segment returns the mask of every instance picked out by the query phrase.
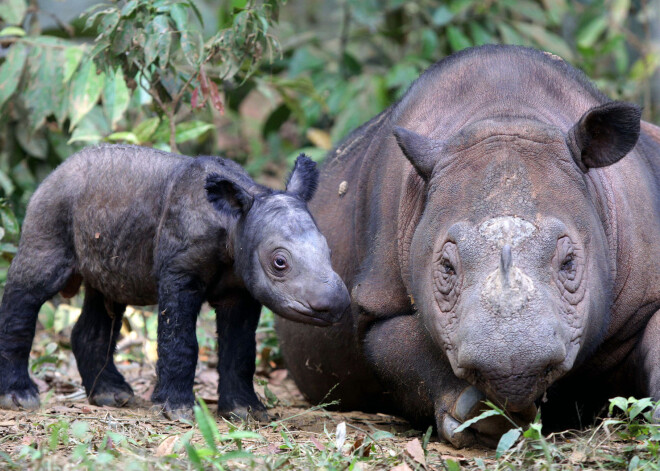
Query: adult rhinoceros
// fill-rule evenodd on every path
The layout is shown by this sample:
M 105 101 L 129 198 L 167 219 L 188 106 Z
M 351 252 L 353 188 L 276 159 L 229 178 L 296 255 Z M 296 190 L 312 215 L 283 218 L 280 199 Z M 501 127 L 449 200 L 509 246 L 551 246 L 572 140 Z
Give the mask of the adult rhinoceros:
M 312 211 L 333 252 L 333 265 L 351 291 L 353 304 L 338 326 L 322 329 L 278 320 L 278 331 L 285 360 L 301 391 L 312 401 L 321 401 L 334 386 L 331 397 L 340 399 L 342 407 L 396 412 L 414 421 L 435 421 L 441 436 L 460 447 L 475 440 L 490 442 L 502 431 L 497 423 L 480 422 L 459 434 L 454 430 L 478 409 L 484 395 L 526 420 L 540 403 L 546 424 L 566 425 L 601 409 L 606 398 L 621 394 L 660 397 L 660 128 L 641 121 L 638 106 L 609 100 L 579 72 L 554 55 L 520 47 L 488 46 L 467 50 L 440 61 L 420 76 L 401 100 L 355 131 L 328 156 Z

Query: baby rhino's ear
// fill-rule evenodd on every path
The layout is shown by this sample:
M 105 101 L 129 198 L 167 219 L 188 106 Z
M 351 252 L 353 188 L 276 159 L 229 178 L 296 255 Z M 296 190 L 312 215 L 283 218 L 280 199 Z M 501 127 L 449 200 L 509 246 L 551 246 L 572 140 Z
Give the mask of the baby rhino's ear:
M 223 177 L 216 173 L 212 173 L 207 176 L 205 187 L 208 201 L 219 211 L 224 211 L 237 212 L 241 214 L 246 214 L 250 209 L 255 198 L 244 188 L 235 182 Z
M 286 191 L 300 197 L 304 202 L 309 202 L 313 197 L 318 185 L 319 176 L 319 172 L 316 167 L 316 163 L 309 158 L 304 154 L 300 154 L 297 158 L 293 169 L 286 186 Z

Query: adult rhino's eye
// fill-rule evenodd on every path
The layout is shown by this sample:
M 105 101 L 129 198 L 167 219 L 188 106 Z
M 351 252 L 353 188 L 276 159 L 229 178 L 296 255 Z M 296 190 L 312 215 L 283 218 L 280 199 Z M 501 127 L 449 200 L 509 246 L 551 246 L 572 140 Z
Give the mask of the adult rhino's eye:
M 456 273 L 454 266 L 447 260 L 443 260 L 442 264 L 444 271 L 445 274 L 450 275 L 455 275 Z
M 459 296 L 461 284 L 461 278 L 458 274 L 460 270 L 460 262 L 458 249 L 455 243 L 448 241 L 436 252 L 433 270 L 434 290 L 434 295 L 441 311 L 448 312 L 453 308 Z
M 575 305 L 581 301 L 584 295 L 585 287 L 581 284 L 584 267 L 584 259 L 581 247 L 573 242 L 568 235 L 558 238 L 556 252 L 554 256 L 554 266 L 556 271 L 556 280 L 563 297 L 571 304 Z
M 574 256 L 571 254 L 563 261 L 561 265 L 560 270 L 565 272 L 569 272 L 574 270 L 575 266 L 574 260 Z

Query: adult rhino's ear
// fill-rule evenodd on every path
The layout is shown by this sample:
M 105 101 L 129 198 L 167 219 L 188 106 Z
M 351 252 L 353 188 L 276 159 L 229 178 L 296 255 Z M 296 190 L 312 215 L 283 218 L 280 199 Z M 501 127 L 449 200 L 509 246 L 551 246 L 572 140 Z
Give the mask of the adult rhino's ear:
M 219 211 L 229 211 L 235 213 L 246 214 L 250 209 L 254 201 L 254 197 L 244 188 L 240 185 L 233 181 L 221 176 L 216 173 L 212 173 L 207 176 L 205 187 L 208 201 Z
M 433 140 L 409 130 L 395 125 L 393 131 L 398 144 L 404 154 L 419 174 L 425 181 L 429 180 L 436 164 L 438 155 L 443 145 L 442 141 Z
M 286 185 L 286 191 L 300 197 L 303 201 L 308 202 L 311 200 L 318 186 L 319 176 L 319 172 L 317 168 L 316 163 L 309 158 L 304 154 L 300 154 L 297 158 L 293 169 Z
M 611 102 L 591 109 L 582 116 L 578 123 L 573 126 L 569 132 L 567 138 L 569 147 L 578 166 L 586 173 L 590 168 L 605 167 L 618 161 L 630 152 L 636 144 L 640 133 L 641 108 L 634 104 L 619 102 Z

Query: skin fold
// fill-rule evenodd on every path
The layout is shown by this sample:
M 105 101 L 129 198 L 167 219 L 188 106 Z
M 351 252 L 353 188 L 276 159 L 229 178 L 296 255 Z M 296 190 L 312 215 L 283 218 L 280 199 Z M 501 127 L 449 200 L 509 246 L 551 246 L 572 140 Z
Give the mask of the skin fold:
M 302 392 L 313 402 L 338 398 L 341 408 L 397 412 L 417 424 L 434 424 L 439 435 L 459 447 L 477 442 L 492 446 L 507 427 L 496 419 L 482 421 L 458 434 L 454 429 L 481 410 L 483 398 L 502 405 L 520 423 L 531 421 L 540 405 L 544 425 L 550 429 L 585 424 L 615 395 L 660 396 L 660 129 L 641 120 L 638 106 L 610 101 L 579 72 L 557 57 L 531 49 L 509 46 L 487 46 L 463 51 L 432 66 L 413 84 L 403 99 L 356 130 L 328 156 L 311 210 L 332 249 L 333 263 L 352 295 L 352 305 L 340 323 L 326 330 L 279 320 L 276 325 L 285 361 Z

